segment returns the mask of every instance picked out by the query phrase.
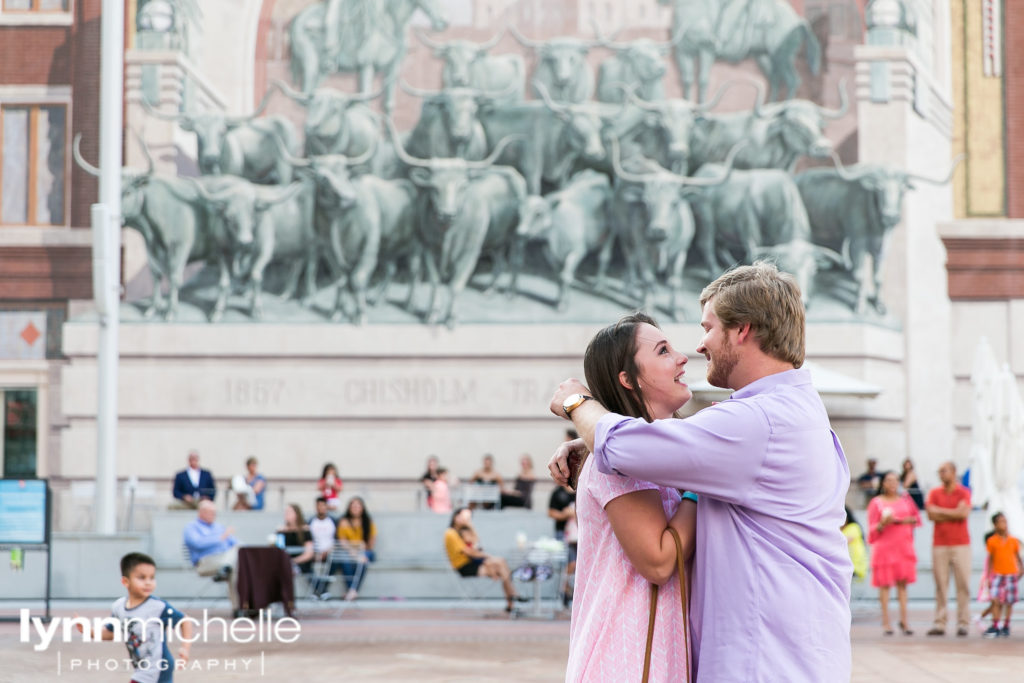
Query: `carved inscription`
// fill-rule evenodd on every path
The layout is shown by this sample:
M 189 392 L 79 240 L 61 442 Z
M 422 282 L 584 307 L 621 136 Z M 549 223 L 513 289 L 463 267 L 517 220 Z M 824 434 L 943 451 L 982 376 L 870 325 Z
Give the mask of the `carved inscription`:
M 280 405 L 284 381 L 280 379 L 266 378 L 229 378 L 224 381 L 225 399 L 226 403 L 231 406 L 275 406 Z
M 371 404 L 376 405 L 445 406 L 463 405 L 478 401 L 477 384 L 474 379 L 461 378 L 407 377 L 379 379 L 350 379 L 344 383 L 344 397 L 348 402 L 359 405 Z

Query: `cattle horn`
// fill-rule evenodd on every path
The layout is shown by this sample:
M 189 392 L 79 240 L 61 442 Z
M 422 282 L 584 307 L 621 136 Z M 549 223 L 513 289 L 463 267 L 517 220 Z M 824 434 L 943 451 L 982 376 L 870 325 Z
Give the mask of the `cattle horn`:
M 502 28 L 497 34 L 487 41 L 477 45 L 477 50 L 484 52 L 488 52 L 498 44 L 505 35 L 506 29 Z
M 149 151 L 148 146 L 143 138 L 133 126 L 131 130 L 139 144 L 142 152 L 147 162 L 148 167 L 145 175 L 152 175 L 155 167 L 154 161 Z
M 762 108 L 765 102 L 765 91 L 760 82 L 754 81 L 749 81 L 750 84 L 756 89 L 757 93 L 753 110 L 753 114 L 758 118 L 764 118 L 766 115 Z
M 949 183 L 952 179 L 954 173 L 958 165 L 966 158 L 966 154 L 960 154 L 953 160 L 949 171 L 944 179 L 938 180 L 914 174 L 907 173 L 908 178 L 936 185 L 943 185 Z
M 377 140 L 375 137 L 365 152 L 356 157 L 346 157 L 346 162 L 349 167 L 355 167 L 367 162 L 373 157 L 376 152 L 377 144 Z
M 514 81 L 500 91 L 479 90 L 479 96 L 485 97 L 491 99 L 501 99 L 509 96 L 515 93 L 519 86 L 519 84 Z
M 291 99 L 303 105 L 307 105 L 312 98 L 312 94 L 299 92 L 292 88 L 281 80 L 272 81 L 280 90 L 283 93 Z
M 218 192 L 210 192 L 202 183 L 199 178 L 188 176 L 181 177 L 194 187 L 199 195 L 208 203 L 220 203 L 231 197 L 235 189 L 229 186 L 224 188 Z
M 613 169 L 618 177 L 631 182 L 645 182 L 657 173 L 640 174 L 636 174 L 626 171 L 621 164 L 621 152 L 618 138 L 612 137 L 610 141 Z
M 162 112 L 152 106 L 146 97 L 142 97 L 141 100 L 143 107 L 149 114 L 163 120 L 177 122 L 181 122 L 190 118 L 188 114 L 181 113 L 171 114 Z
M 291 165 L 297 167 L 308 167 L 312 164 L 311 160 L 294 156 L 288 148 L 285 142 L 276 131 L 271 134 L 271 135 L 283 158 Z
M 419 40 L 427 47 L 433 50 L 441 50 L 445 48 L 447 44 L 431 40 L 422 30 L 417 28 L 414 33 Z
M 476 169 L 487 168 L 493 165 L 497 159 L 504 151 L 506 147 L 514 142 L 526 141 L 527 137 L 521 134 L 517 134 L 504 137 L 497 143 L 489 156 L 481 161 L 466 161 L 467 167 Z
M 625 94 L 628 101 L 639 108 L 648 111 L 662 111 L 657 103 L 646 101 L 635 94 L 637 84 L 628 84 L 621 82 L 615 82 L 610 85 L 619 89 Z
M 514 25 L 509 25 L 509 30 L 517 41 L 525 47 L 536 49 L 543 46 L 544 43 L 540 41 L 533 41 L 522 35 Z
M 597 39 L 596 44 L 603 47 L 617 51 L 627 49 L 631 46 L 631 42 L 616 43 L 615 40 L 622 31 L 621 28 L 609 37 L 605 37 L 602 33 L 596 21 L 592 19 L 591 25 Z M 685 32 L 684 27 L 681 26 L 675 35 L 668 42 L 663 42 L 651 41 L 651 45 L 655 48 L 661 50 L 673 47 L 680 42 Z
M 595 45 L 614 50 L 621 50 L 629 47 L 629 43 L 616 44 L 614 41 L 624 29 L 619 29 L 611 36 L 604 36 L 596 20 L 592 18 L 590 24 L 596 38 Z
M 424 99 L 428 99 L 439 95 L 441 91 L 433 91 L 417 88 L 410 85 L 403 79 L 399 83 L 399 84 L 403 91 L 410 95 Z
M 246 116 L 230 117 L 229 121 L 236 123 L 242 123 L 257 117 L 265 110 L 274 91 L 277 89 L 275 81 L 268 90 L 267 90 L 256 109 L 250 114 Z
M 755 81 L 747 79 L 729 79 L 720 85 L 714 96 L 709 102 L 693 105 L 694 111 L 703 114 L 717 106 L 727 90 L 736 85 L 749 85 L 757 89 L 763 96 L 763 91 L 759 83 Z
M 547 107 L 554 112 L 559 113 L 566 113 L 570 110 L 568 106 L 563 104 L 554 102 L 551 97 L 546 87 L 540 80 L 535 79 L 532 84 L 539 94 Z
M 831 119 L 838 119 L 845 115 L 848 109 L 848 96 L 846 90 L 846 79 L 844 78 L 839 81 L 838 87 L 840 102 L 839 108 L 834 110 L 819 106 L 818 109 L 821 116 Z
M 88 163 L 82 156 L 80 151 L 81 133 L 76 133 L 73 143 L 73 156 L 76 162 L 84 171 L 93 176 L 100 177 L 100 169 Z
M 735 158 L 741 149 L 747 145 L 747 140 L 741 140 L 732 147 L 724 163 L 725 167 L 725 171 L 719 178 L 707 178 L 684 176 L 673 174 L 681 184 L 699 187 L 707 187 L 719 185 L 725 183 L 731 175 L 734 169 L 734 164 Z
M 815 254 L 834 265 L 849 269 L 850 267 L 849 261 L 839 253 L 829 248 L 819 245 L 813 245 L 815 250 Z
M 401 161 L 407 165 L 430 168 L 431 164 L 426 160 L 417 158 L 412 156 L 407 152 L 402 144 L 397 131 L 389 115 L 385 118 L 385 122 L 392 140 L 395 151 Z
M 846 168 L 834 149 L 830 151 L 830 156 L 835 167 L 836 172 L 844 179 L 850 181 L 857 181 L 863 173 L 853 172 Z
M 293 182 L 288 185 L 275 190 L 276 194 L 270 198 L 257 199 L 255 203 L 255 209 L 258 211 L 269 209 L 271 206 L 288 201 L 295 197 L 303 188 L 302 182 Z

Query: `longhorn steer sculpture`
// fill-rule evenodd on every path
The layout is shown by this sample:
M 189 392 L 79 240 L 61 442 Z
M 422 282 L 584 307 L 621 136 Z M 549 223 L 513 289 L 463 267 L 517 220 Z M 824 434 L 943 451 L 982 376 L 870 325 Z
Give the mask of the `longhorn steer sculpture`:
M 365 104 L 383 94 L 383 88 L 376 92 L 362 95 L 342 92 L 332 88 L 319 88 L 307 94 L 296 91 L 280 81 L 275 81 L 275 85 L 289 97 L 306 108 L 306 118 L 304 126 L 305 155 L 340 154 L 357 158 L 380 142 L 380 129 L 378 116 Z M 285 152 L 292 152 L 285 146 Z
M 401 86 L 407 93 L 424 99 L 421 116 L 417 124 L 407 137 L 407 151 L 416 156 L 424 158 L 435 157 L 456 157 L 479 161 L 487 155 L 487 137 L 479 118 L 479 109 L 501 99 L 507 93 L 489 93 L 475 89 L 458 87 L 439 91 L 431 91 L 414 88 L 403 82 Z
M 523 221 L 523 232 L 527 239 L 541 243 L 545 257 L 556 273 L 559 289 L 555 304 L 558 311 L 567 311 L 569 290 L 576 279 L 576 272 L 582 260 L 590 254 L 598 252 L 598 272 L 595 287 L 599 290 L 604 288 L 604 278 L 610 259 L 614 242 L 608 221 L 608 215 L 612 193 L 610 183 L 606 175 L 592 170 L 584 170 L 574 176 L 563 190 L 549 194 L 540 200 L 527 220 Z
M 736 167 L 744 169 L 773 168 L 791 172 L 800 156 L 829 156 L 833 145 L 823 134 L 825 119 L 839 119 L 847 112 L 848 103 L 844 81 L 839 86 L 840 107 L 835 111 L 805 100 L 790 100 L 776 104 L 762 105 L 761 98 L 762 89 L 756 85 L 759 94 L 753 110 L 749 112 L 737 112 L 699 117 L 694 123 L 690 141 L 691 169 L 696 169 L 705 164 L 722 162 L 734 145 L 741 141 L 748 143 L 736 160 Z
M 649 159 L 637 158 L 642 170 L 638 172 L 626 171 L 620 161 L 618 143 L 614 138 L 611 142 L 616 181 L 611 211 L 613 228 L 626 256 L 629 280 L 635 275 L 639 277 L 642 306 L 650 311 L 654 304 L 656 277 L 666 277 L 670 296 L 669 313 L 676 320 L 683 319 L 681 301 L 683 275 L 689 250 L 698 234 L 693 215 L 687 197 L 710 191 L 727 180 L 732 171 L 731 166 L 712 177 L 691 178 L 675 174 L 660 167 Z M 697 247 L 706 251 L 710 249 L 706 235 L 701 235 Z
M 532 79 L 535 91 L 540 95 L 539 83 L 545 90 L 545 97 L 559 103 L 575 104 L 589 100 L 594 91 L 594 74 L 586 60 L 589 50 L 600 45 L 600 41 L 588 41 L 572 37 L 559 37 L 546 41 L 534 41 L 526 38 L 514 27 L 509 28 L 518 42 L 532 50 L 537 55 L 537 64 Z
M 759 258 L 774 257 L 780 268 L 792 273 L 796 278 L 801 290 L 804 304 L 808 305 L 814 293 L 815 278 L 820 267 L 841 260 L 838 254 L 811 244 L 810 224 L 796 184 L 788 173 L 774 169 L 735 170 L 727 182 L 710 190 L 694 209 L 700 225 L 714 236 L 716 251 L 724 255 L 727 264 L 736 261 L 748 264 Z M 708 163 L 697 172 L 698 177 L 712 177 L 721 175 L 722 165 Z M 713 253 L 709 265 L 713 276 L 723 270 Z
M 845 262 L 857 284 L 857 295 L 853 309 L 862 315 L 869 303 L 878 314 L 885 314 L 886 308 L 881 297 L 882 273 L 887 237 L 901 220 L 903 199 L 907 190 L 914 189 L 914 180 L 939 185 L 949 183 L 962 155 L 954 160 L 947 175 L 941 179 L 934 179 L 874 164 L 859 164 L 844 168 L 835 157 L 836 168 L 814 168 L 797 175 L 795 181 L 810 221 L 811 241 L 842 253 L 847 257 Z M 865 256 L 871 256 L 871 275 L 864 272 Z
M 464 40 L 434 41 L 420 31 L 415 31 L 419 40 L 432 50 L 435 56 L 443 60 L 442 81 L 444 89 L 465 88 L 493 92 L 503 92 L 505 101 L 523 101 L 525 92 L 525 60 L 518 54 L 489 55 L 488 53 L 504 36 L 503 30 L 485 43 L 475 43 Z
M 539 195 L 543 189 L 557 189 L 563 186 L 570 176 L 576 163 L 583 160 L 603 160 L 606 156 L 600 132 L 604 123 L 601 105 L 594 103 L 571 105 L 556 103 L 549 97 L 545 86 L 537 82 L 536 86 L 544 102 L 530 101 L 486 109 L 479 114 L 481 124 L 491 144 L 510 136 L 521 136 L 527 141 L 510 149 L 499 159 L 501 163 L 515 167 L 524 176 L 529 194 Z
M 227 176 L 209 179 L 207 183 L 195 183 L 195 187 L 209 206 L 211 222 L 217 234 L 226 236 L 219 246 L 217 256 L 220 272 L 218 297 L 210 317 L 211 322 L 219 321 L 224 313 L 233 275 L 238 280 L 248 282 L 250 301 L 249 315 L 258 321 L 263 315 L 262 290 L 264 270 L 272 260 L 294 261 L 292 273 L 281 296 L 288 299 L 294 291 L 300 274 L 305 271 L 305 290 L 303 305 L 309 305 L 315 290 L 315 280 L 319 254 L 313 221 L 316 185 L 311 178 L 306 177 L 288 186 L 270 187 L 255 185 L 243 179 Z
M 422 190 L 418 207 L 421 236 L 427 248 L 427 266 L 432 289 L 426 317 L 427 324 L 442 322 L 453 328 L 456 321 L 456 300 L 475 270 L 482 252 L 489 254 L 495 262 L 491 289 L 495 285 L 506 259 L 512 260 L 513 273 L 518 271 L 521 252 L 519 241 L 522 203 L 515 187 L 523 182 L 516 169 L 493 165 L 506 146 L 516 138 L 509 137 L 499 142 L 488 158 L 481 161 L 472 161 L 456 158 L 419 159 L 411 156 L 403 148 L 389 122 L 397 153 L 402 161 L 411 167 L 410 179 Z M 441 287 L 447 290 L 447 305 L 442 315 L 438 292 Z
M 160 312 L 164 320 L 171 321 L 177 317 L 179 309 L 179 292 L 183 283 L 185 266 L 192 261 L 206 261 L 216 255 L 216 241 L 208 226 L 206 204 L 198 194 L 192 182 L 205 182 L 154 174 L 152 158 L 143 143 L 143 148 L 148 164 L 147 170 L 141 173 L 125 168 L 122 172 L 121 216 L 123 225 L 137 229 L 143 237 L 146 249 L 148 265 L 153 279 L 153 297 L 143 315 L 148 318 Z M 79 166 L 92 176 L 100 177 L 99 169 L 86 162 L 80 154 L 80 133 L 74 139 L 73 154 Z M 163 291 L 164 279 L 167 283 L 168 298 L 165 306 Z
M 273 91 L 271 88 L 251 115 L 234 117 L 218 112 L 205 112 L 194 114 L 167 114 L 154 109 L 143 99 L 144 108 L 152 115 L 165 120 L 174 121 L 184 130 L 193 132 L 197 135 L 198 165 L 201 173 L 205 175 L 227 174 L 241 177 L 262 184 L 287 183 L 291 181 L 291 167 L 280 155 L 276 139 L 284 140 L 289 149 L 298 150 L 298 140 L 293 124 L 283 116 L 256 118 L 265 108 Z
M 413 275 L 406 307 L 410 308 L 418 275 L 420 246 L 415 210 L 416 189 L 408 180 L 386 180 L 367 174 L 351 180 L 349 169 L 360 165 L 375 152 L 371 148 L 362 158 L 348 158 L 342 155 L 321 155 L 306 159 L 288 158 L 300 171 L 311 175 L 316 183 L 316 231 L 322 244 L 326 245 L 335 288 L 335 302 L 330 318 L 338 322 L 344 315 L 343 295 L 347 288 L 354 302 L 350 319 L 359 325 L 366 321 L 367 294 L 372 276 L 381 263 L 391 272 L 397 260 L 407 259 Z
M 614 56 L 604 61 L 599 67 L 596 98 L 600 101 L 617 103 L 623 102 L 625 96 L 621 84 L 629 84 L 633 86 L 633 92 L 644 100 L 657 101 L 664 99 L 664 85 L 663 81 L 666 70 L 665 58 L 682 37 L 681 30 L 671 41 L 663 43 L 644 38 L 619 43 L 604 39 L 599 40 L 602 46 L 615 52 Z

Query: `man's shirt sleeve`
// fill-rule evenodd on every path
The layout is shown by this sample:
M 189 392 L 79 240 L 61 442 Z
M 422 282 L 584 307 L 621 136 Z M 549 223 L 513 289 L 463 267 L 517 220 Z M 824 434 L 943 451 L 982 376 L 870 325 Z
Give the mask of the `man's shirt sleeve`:
M 768 421 L 760 407 L 751 401 L 725 401 L 685 419 L 664 419 L 648 423 L 641 419 L 612 414 L 601 417 L 595 431 L 595 465 L 604 473 L 616 472 L 662 485 L 689 490 L 731 503 L 741 503 L 748 500 L 762 467 L 771 434 Z

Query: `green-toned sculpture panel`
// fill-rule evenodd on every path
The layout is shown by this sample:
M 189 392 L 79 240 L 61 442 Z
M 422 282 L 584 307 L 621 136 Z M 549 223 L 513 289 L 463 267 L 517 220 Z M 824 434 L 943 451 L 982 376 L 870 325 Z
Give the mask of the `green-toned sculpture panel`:
M 290 3 L 294 13 L 281 23 L 282 56 L 256 85 L 259 104 L 246 116 L 143 97 L 143 117 L 174 122 L 182 135 L 194 135 L 197 177 L 124 170 L 123 221 L 142 235 L 155 288 L 125 316 L 235 320 L 429 323 L 603 320 L 640 306 L 678 320 L 697 319 L 697 294 L 704 283 L 735 264 L 768 257 L 798 277 L 811 318 L 885 317 L 881 294 L 885 238 L 901 220 L 902 198 L 914 179 L 904 171 L 856 162 L 856 118 L 849 105 L 852 69 L 823 64 L 821 42 L 850 38 L 848 29 L 829 34 L 829 13 L 803 18 L 784 0 L 659 0 L 660 14 L 640 25 L 603 31 L 594 17 L 587 27 L 543 21 L 544 2 L 518 0 L 486 25 L 452 0 L 322 0 Z M 140 0 L 139 29 L 166 10 L 194 25 L 203 21 L 193 0 Z

